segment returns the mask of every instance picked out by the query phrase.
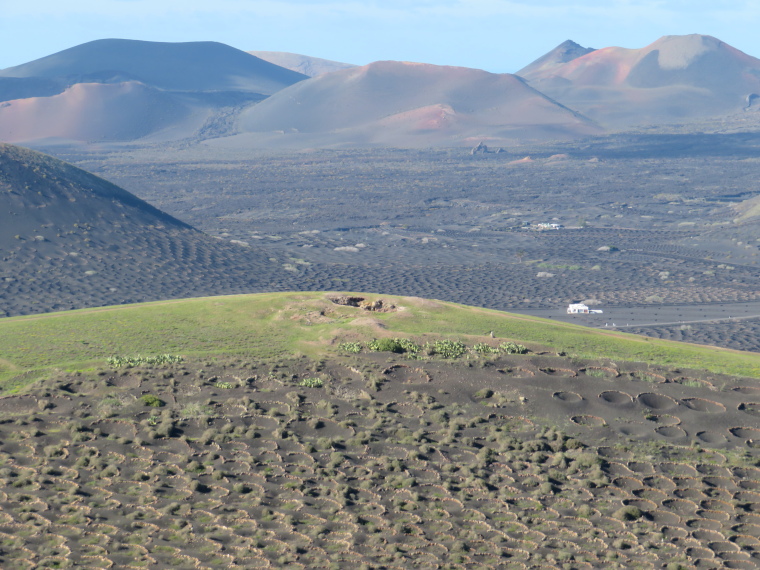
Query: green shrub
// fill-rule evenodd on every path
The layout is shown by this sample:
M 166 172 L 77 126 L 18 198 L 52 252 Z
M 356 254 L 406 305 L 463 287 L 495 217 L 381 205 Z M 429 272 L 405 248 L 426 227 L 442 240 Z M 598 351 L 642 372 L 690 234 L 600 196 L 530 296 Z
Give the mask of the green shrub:
M 314 377 L 304 378 L 299 382 L 299 386 L 313 388 L 319 388 L 323 387 L 324 383 L 322 379 Z
M 161 407 L 165 405 L 165 402 L 156 396 L 150 394 L 146 394 L 141 397 L 141 401 L 142 401 L 144 405 L 152 407 Z
M 385 352 L 402 353 L 404 348 L 398 343 L 396 339 L 386 338 L 374 339 L 367 344 L 369 350 L 376 352 Z
M 344 352 L 355 354 L 361 353 L 362 347 L 361 343 L 357 342 L 346 342 L 338 344 L 338 349 Z
M 499 349 L 491 346 L 485 343 L 477 343 L 472 347 L 472 351 L 478 354 L 484 355 L 493 354 L 499 353 Z
M 402 338 L 383 338 L 381 339 L 374 339 L 366 344 L 369 350 L 377 352 L 389 352 L 401 354 L 404 353 L 408 353 L 412 355 L 416 355 L 420 349 L 419 345 L 408 339 Z
M 512 342 L 505 342 L 500 345 L 499 348 L 501 351 L 507 354 L 524 354 L 528 352 L 528 350 L 525 346 Z
M 467 349 L 463 342 L 448 340 L 438 340 L 431 343 L 427 343 L 425 347 L 429 355 L 436 355 L 445 358 L 457 358 L 465 354 Z

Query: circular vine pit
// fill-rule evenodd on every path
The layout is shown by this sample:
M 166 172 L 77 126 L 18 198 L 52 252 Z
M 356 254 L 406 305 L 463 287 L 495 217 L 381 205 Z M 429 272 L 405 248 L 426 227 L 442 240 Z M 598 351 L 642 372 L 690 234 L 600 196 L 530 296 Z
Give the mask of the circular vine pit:
M 571 392 L 559 391 L 561 392 L 554 392 L 552 396 L 553 398 L 562 402 L 570 404 L 574 404 L 579 403 L 583 401 L 583 397 L 577 393 Z
M 715 431 L 706 431 L 697 432 L 696 436 L 699 440 L 705 443 L 713 445 L 719 445 L 727 443 L 727 439 L 726 436 L 719 432 Z
M 578 425 L 586 427 L 603 427 L 607 425 L 606 421 L 600 417 L 589 415 L 578 415 L 570 418 L 572 422 Z
M 602 457 L 610 459 L 625 460 L 629 460 L 633 458 L 633 454 L 630 452 L 620 450 L 607 446 L 604 446 L 597 448 L 597 453 Z
M 736 386 L 731 389 L 732 391 L 747 395 L 760 395 L 760 387 L 754 386 Z
M 760 402 L 744 402 L 738 405 L 738 410 L 750 415 L 756 416 L 760 417 Z
M 725 406 L 721 403 L 710 400 L 699 398 L 688 398 L 681 400 L 684 405 L 690 409 L 695 411 L 709 413 L 722 413 L 726 411 Z
M 649 436 L 651 432 L 649 430 L 646 426 L 635 424 L 628 424 L 618 428 L 618 432 L 630 438 L 643 438 Z
M 654 393 L 641 393 L 637 398 L 638 402 L 644 406 L 652 410 L 664 411 L 672 409 L 677 406 L 677 402 L 670 397 Z
M 747 440 L 755 440 L 760 439 L 760 429 L 752 427 L 743 427 L 736 427 L 729 429 L 730 433 L 736 437 Z
M 677 426 L 662 426 L 655 429 L 655 431 L 657 434 L 667 438 L 679 438 L 686 437 L 687 433 L 681 428 Z
M 633 400 L 632 396 L 627 393 L 619 391 L 605 391 L 598 394 L 599 399 L 606 404 L 614 406 L 624 406 L 632 404 Z
M 649 415 L 646 419 L 658 425 L 665 426 L 673 426 L 681 424 L 681 419 L 676 416 L 665 414 L 662 415 Z

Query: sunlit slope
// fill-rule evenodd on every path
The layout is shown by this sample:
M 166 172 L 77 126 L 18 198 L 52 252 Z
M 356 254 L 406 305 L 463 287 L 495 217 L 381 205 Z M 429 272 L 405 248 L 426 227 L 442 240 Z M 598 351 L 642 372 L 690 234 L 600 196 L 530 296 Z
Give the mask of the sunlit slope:
M 152 355 L 157 354 L 208 355 L 243 354 L 250 358 L 270 358 L 300 353 L 312 356 L 328 355 L 342 341 L 404 336 L 418 339 L 453 338 L 470 344 L 489 338 L 491 330 L 497 339 L 517 341 L 536 351 L 550 350 L 580 357 L 638 361 L 667 366 L 709 370 L 713 372 L 760 377 L 760 355 L 662 340 L 553 322 L 544 319 L 416 298 L 372 295 L 357 295 L 372 300 L 380 298 L 396 307 L 385 313 L 332 303 L 327 292 L 275 293 L 191 299 L 81 310 L 36 316 L 7 318 L 0 321 L 0 380 L 7 382 L 15 378 L 14 384 L 38 377 L 53 368 L 77 369 L 104 363 L 108 356 Z
M 245 110 L 239 120 L 240 139 L 253 136 L 270 144 L 284 146 L 315 145 L 379 145 L 409 147 L 474 145 L 483 140 L 500 145 L 518 140 L 576 137 L 601 132 L 596 125 L 538 92 L 516 76 L 509 74 L 494 74 L 475 69 L 404 62 L 385 61 L 342 70 L 306 80 L 281 91 L 259 104 Z
M 34 97 L 6 102 L 0 108 L 0 141 L 19 143 L 49 139 L 70 140 L 92 142 L 133 140 L 172 127 L 189 135 L 203 124 L 210 111 L 202 106 L 172 94 L 164 92 L 135 81 L 114 84 L 80 83 L 72 86 L 62 93 L 48 97 Z

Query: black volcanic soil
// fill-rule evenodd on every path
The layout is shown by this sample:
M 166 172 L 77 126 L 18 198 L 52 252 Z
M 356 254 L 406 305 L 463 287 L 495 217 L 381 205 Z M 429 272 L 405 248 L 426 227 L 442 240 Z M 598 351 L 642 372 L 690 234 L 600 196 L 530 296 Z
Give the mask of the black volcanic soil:
M 0 315 L 13 315 L 142 301 L 216 294 L 301 288 L 300 279 L 284 269 L 275 257 L 258 249 L 215 239 L 164 213 L 111 183 L 47 156 L 14 146 L 0 144 Z
M 760 388 L 755 380 L 706 375 L 698 372 L 581 361 L 545 354 L 456 361 L 412 360 L 386 353 L 364 353 L 321 359 L 265 362 L 208 358 L 159 367 L 120 368 L 60 375 L 34 385 L 28 393 L 0 398 L 0 527 L 2 568 L 89 566 L 173 568 L 263 567 L 456 568 L 667 568 L 753 568 L 760 562 L 760 476 L 756 426 Z M 159 407 L 146 406 L 144 396 L 159 398 Z M 301 385 L 321 379 L 320 389 Z
M 605 313 L 600 319 L 573 319 L 589 326 L 650 325 L 636 332 L 752 350 L 760 349 L 760 338 L 728 326 L 728 317 L 758 317 L 758 222 L 751 218 L 738 224 L 732 205 L 756 195 L 757 117 L 749 116 L 722 124 L 704 124 L 706 135 L 664 129 L 592 139 L 581 142 L 506 149 L 501 153 L 471 155 L 464 150 L 329 150 L 294 153 L 221 151 L 192 143 L 177 148 L 115 148 L 85 151 L 58 146 L 53 151 L 118 183 L 204 231 L 228 241 L 236 239 L 267 248 L 296 274 L 308 277 L 308 288 L 366 291 L 420 296 L 566 319 L 565 308 L 570 301 L 594 300 Z M 554 222 L 566 226 L 558 231 L 535 231 L 538 222 Z

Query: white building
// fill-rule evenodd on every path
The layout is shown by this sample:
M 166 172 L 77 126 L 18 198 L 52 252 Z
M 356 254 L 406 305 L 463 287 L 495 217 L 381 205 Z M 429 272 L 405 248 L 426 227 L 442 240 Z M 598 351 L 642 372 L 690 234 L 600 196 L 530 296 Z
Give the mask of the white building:
M 601 314 L 604 312 L 601 310 L 597 310 L 591 309 L 586 305 L 582 303 L 570 303 L 567 309 L 567 314 Z

